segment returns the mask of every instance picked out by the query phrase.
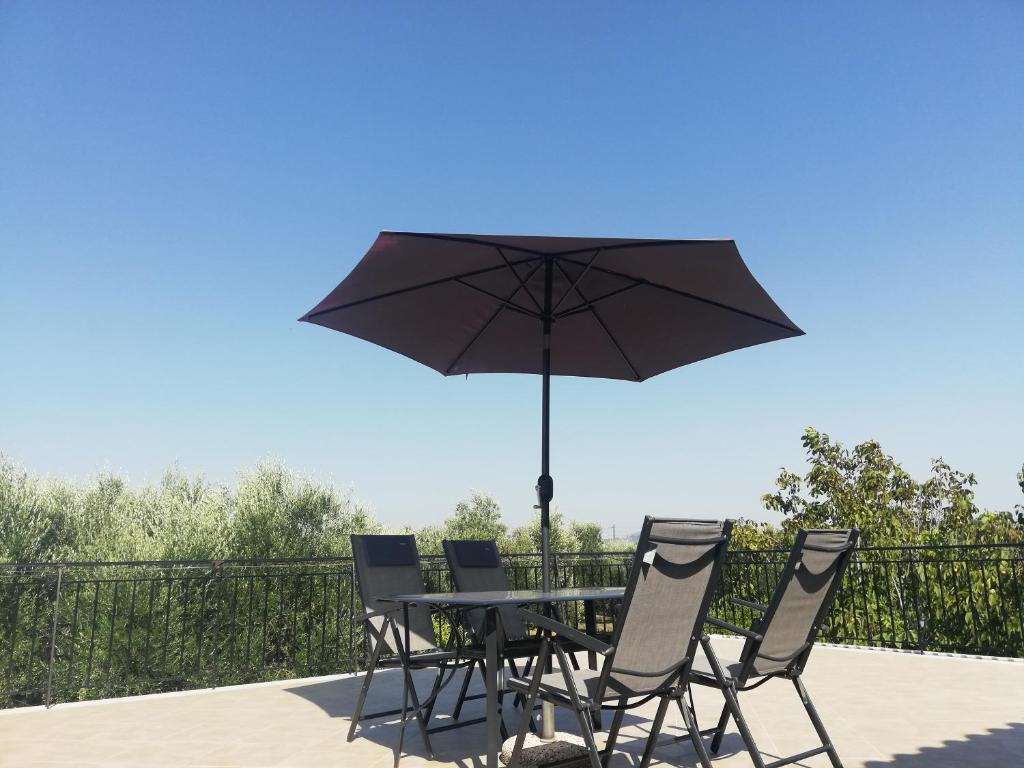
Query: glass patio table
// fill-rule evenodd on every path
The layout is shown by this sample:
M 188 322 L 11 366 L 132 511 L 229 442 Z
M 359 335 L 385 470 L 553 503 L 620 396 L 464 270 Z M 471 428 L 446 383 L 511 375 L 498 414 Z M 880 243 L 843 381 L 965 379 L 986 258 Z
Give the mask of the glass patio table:
M 583 587 L 548 590 L 523 590 L 431 593 L 393 595 L 386 600 L 403 604 L 405 626 L 408 626 L 408 608 L 412 605 L 428 605 L 461 608 L 480 608 L 485 610 L 484 629 L 485 660 L 486 672 L 487 768 L 498 768 L 501 744 L 499 694 L 503 663 L 499 664 L 499 646 L 497 634 L 497 615 L 500 606 L 539 604 L 547 606 L 569 602 L 584 602 L 586 610 L 586 629 L 591 635 L 595 631 L 593 601 L 622 599 L 625 587 Z

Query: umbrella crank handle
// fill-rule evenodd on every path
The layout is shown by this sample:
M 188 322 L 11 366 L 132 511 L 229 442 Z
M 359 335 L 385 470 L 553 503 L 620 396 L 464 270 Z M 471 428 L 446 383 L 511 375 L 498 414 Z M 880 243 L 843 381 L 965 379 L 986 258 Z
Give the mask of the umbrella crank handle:
M 540 476 L 535 487 L 538 499 L 538 504 L 533 507 L 538 510 L 553 499 L 553 478 L 549 475 L 545 475 Z

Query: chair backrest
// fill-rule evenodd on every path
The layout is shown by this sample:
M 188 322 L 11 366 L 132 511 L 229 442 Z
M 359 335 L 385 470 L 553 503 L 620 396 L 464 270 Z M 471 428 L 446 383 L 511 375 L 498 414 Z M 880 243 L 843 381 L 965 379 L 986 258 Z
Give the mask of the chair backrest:
M 642 693 L 665 689 L 675 684 L 693 660 L 713 594 L 719 582 L 732 527 L 732 521 L 708 521 L 646 517 L 637 547 L 612 639 L 614 653 L 601 671 L 603 695 Z
M 443 548 L 453 579 L 456 591 L 507 591 L 511 588 L 496 542 L 492 540 L 443 540 Z M 506 641 L 526 638 L 528 633 L 517 606 L 503 606 L 498 609 Z M 482 641 L 485 610 L 475 607 L 463 613 L 469 629 L 477 641 Z
M 745 678 L 750 674 L 763 675 L 782 672 L 803 666 L 819 631 L 833 603 L 844 574 L 851 560 L 859 533 L 857 529 L 824 530 L 820 529 L 800 529 L 785 568 L 764 616 L 755 626 L 763 637 L 762 641 L 746 643 L 742 660 L 746 663 L 741 674 Z
M 351 535 L 351 542 L 360 595 L 365 611 L 390 611 L 398 607 L 398 611 L 391 614 L 398 624 L 400 637 L 404 643 L 404 618 L 400 605 L 380 599 L 397 594 L 417 594 L 426 592 L 414 535 Z M 409 607 L 409 652 L 437 649 L 437 642 L 429 606 L 420 605 Z M 398 652 L 391 632 L 381 633 L 384 617 L 369 618 L 367 629 L 372 638 L 383 637 L 386 648 L 392 653 Z

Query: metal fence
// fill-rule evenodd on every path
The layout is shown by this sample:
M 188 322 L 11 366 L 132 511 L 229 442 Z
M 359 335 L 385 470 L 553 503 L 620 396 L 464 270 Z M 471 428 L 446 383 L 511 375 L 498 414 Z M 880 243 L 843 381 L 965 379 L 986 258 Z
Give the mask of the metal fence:
M 356 670 L 365 652 L 362 630 L 351 619 L 360 611 L 351 560 L 345 557 L 302 560 L 29 564 L 0 564 L 0 708 L 221 685 Z M 937 650 L 1024 657 L 1024 545 L 881 548 L 859 549 L 843 584 L 822 639 L 835 642 L 921 650 Z M 753 617 L 725 599 L 734 595 L 766 603 L 786 560 L 786 551 L 731 551 L 714 612 L 736 624 L 749 623 Z M 560 586 L 624 585 L 632 555 L 628 553 L 556 554 L 554 564 Z M 530 555 L 509 555 L 504 560 L 516 589 L 540 585 L 540 558 Z M 451 590 L 449 573 L 442 558 L 422 558 L 427 591 Z M 599 630 L 610 630 L 617 605 L 601 603 L 595 611 Z M 583 611 L 576 605 L 566 607 L 566 620 L 583 625 Z

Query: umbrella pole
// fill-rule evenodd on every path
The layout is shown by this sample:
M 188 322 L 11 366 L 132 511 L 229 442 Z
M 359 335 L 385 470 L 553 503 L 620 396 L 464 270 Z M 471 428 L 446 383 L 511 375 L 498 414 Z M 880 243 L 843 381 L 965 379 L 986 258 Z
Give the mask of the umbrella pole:
M 541 514 L 542 586 L 543 591 L 549 591 L 551 587 L 550 558 L 550 519 L 549 514 L 550 502 L 553 497 L 553 481 L 549 473 L 550 409 L 550 388 L 551 358 L 550 339 L 552 319 L 552 287 L 553 259 L 546 256 L 544 270 L 545 287 L 544 294 L 542 369 L 542 426 L 541 475 L 538 480 L 536 488 Z
M 550 555 L 550 524 L 549 509 L 550 501 L 553 495 L 553 481 L 549 474 L 549 405 L 550 391 L 549 350 L 545 348 L 545 369 L 542 382 L 542 473 L 538 481 L 537 491 L 539 496 L 541 512 L 542 576 L 542 588 L 545 592 L 551 589 Z
M 550 393 L 551 355 L 550 342 L 552 318 L 552 288 L 553 260 L 548 256 L 545 261 L 545 280 L 543 326 L 542 374 L 542 430 L 541 475 L 538 480 L 537 489 L 541 512 L 542 574 L 542 589 L 546 592 L 551 589 L 550 539 L 550 502 L 553 497 L 553 481 L 550 475 Z M 540 735 L 542 740 L 551 740 L 555 738 L 554 722 L 555 718 L 554 707 L 550 702 L 543 702 Z M 546 672 L 551 673 L 550 660 Z

